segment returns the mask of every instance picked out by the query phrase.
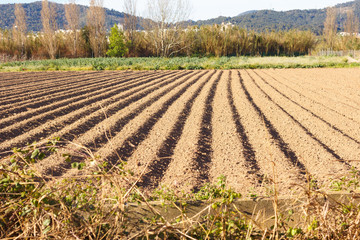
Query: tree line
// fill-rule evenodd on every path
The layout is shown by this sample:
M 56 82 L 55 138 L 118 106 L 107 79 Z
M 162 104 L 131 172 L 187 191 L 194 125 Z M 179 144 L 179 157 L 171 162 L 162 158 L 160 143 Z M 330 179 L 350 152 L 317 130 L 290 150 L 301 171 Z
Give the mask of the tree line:
M 79 7 L 74 0 L 70 0 L 65 6 L 65 14 L 67 25 L 65 30 L 59 30 L 56 21 L 56 12 L 52 4 L 46 0 L 42 0 L 41 20 L 42 24 L 42 31 L 37 33 L 28 32 L 27 28 L 25 12 L 21 4 L 15 4 L 15 21 L 12 30 L 0 30 L 0 54 L 14 60 L 25 59 L 96 57 L 141 57 L 158 56 L 162 57 L 187 56 L 294 56 L 307 54 L 311 49 L 322 48 L 330 48 L 334 50 L 347 49 L 360 49 L 360 40 L 358 34 L 359 20 L 354 11 L 359 5 L 359 1 L 354 2 L 353 7 L 346 9 L 345 35 L 339 37 L 337 24 L 338 8 L 328 8 L 322 36 L 318 36 L 314 32 L 297 30 L 257 32 L 240 28 L 229 23 L 197 26 L 185 26 L 189 15 L 189 3 L 185 0 L 148 0 L 148 14 L 142 18 L 137 18 L 137 0 L 123 0 L 125 15 L 121 28 L 117 24 L 108 32 L 105 22 L 106 16 L 102 0 L 90 0 L 85 27 L 80 28 Z

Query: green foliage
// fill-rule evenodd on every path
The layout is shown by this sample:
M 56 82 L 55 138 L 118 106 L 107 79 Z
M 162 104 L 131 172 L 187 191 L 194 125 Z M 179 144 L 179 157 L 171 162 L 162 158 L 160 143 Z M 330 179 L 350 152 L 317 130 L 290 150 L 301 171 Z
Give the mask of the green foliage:
M 342 191 L 347 190 L 345 191 L 355 190 L 359 188 L 360 184 L 360 175 L 359 171 L 354 168 L 352 168 L 351 173 L 349 176 L 344 176 L 337 180 L 333 180 L 331 186 L 332 190 L 337 191 Z
M 225 176 L 221 176 L 218 178 L 218 182 L 214 185 L 210 184 L 206 184 L 196 193 L 195 194 L 195 199 L 200 200 L 205 200 L 222 199 L 223 202 L 231 203 L 236 199 L 241 197 L 241 194 L 235 192 L 231 189 L 227 189 L 226 186 L 226 178 Z M 216 205 L 215 203 L 214 208 Z
M 107 55 L 110 57 L 123 57 L 128 51 L 128 47 L 127 49 L 126 44 L 124 38 L 125 38 L 123 32 L 119 30 L 119 29 L 116 23 L 111 29 L 110 35 L 109 38 L 109 50 L 107 51 Z
M 200 69 L 244 69 L 267 68 L 312 68 L 335 67 L 359 67 L 360 63 L 345 63 L 343 57 L 223 57 L 219 58 L 213 57 L 206 57 L 202 58 L 196 57 L 176 57 L 172 58 L 87 58 L 67 59 L 47 60 L 11 62 L 0 64 L 1 71 L 16 71 L 25 70 L 29 71 L 64 70 L 72 70 L 76 71 L 81 70 L 163 70 L 187 69 L 189 70 Z

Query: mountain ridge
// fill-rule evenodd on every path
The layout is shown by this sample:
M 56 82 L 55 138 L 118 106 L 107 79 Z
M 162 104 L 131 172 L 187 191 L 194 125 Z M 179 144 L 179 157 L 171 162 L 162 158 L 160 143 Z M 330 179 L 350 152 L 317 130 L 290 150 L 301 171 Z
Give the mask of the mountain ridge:
M 309 30 L 317 34 L 321 34 L 323 29 L 323 24 L 326 17 L 326 8 L 322 9 L 294 10 L 285 11 L 263 10 L 252 10 L 241 13 L 233 17 L 227 17 L 221 16 L 211 19 L 195 21 L 191 20 L 187 21 L 187 25 L 195 25 L 199 26 L 225 23 L 229 22 L 242 28 L 257 31 L 276 31 L 296 29 L 301 30 Z M 41 22 L 41 1 L 37 1 L 32 3 L 26 3 L 22 4 L 25 10 L 27 17 L 28 30 L 34 32 L 41 31 L 42 27 Z M 0 28 L 5 29 L 11 29 L 15 20 L 14 11 L 15 4 L 0 4 Z M 116 23 L 123 23 L 124 17 L 124 13 L 111 9 L 106 9 L 106 25 L 108 29 Z M 50 2 L 55 8 L 57 15 L 56 19 L 59 29 L 66 29 L 66 23 L 64 4 Z M 345 9 L 357 4 L 355 14 L 360 19 L 360 0 L 357 0 L 335 5 L 339 9 Z M 82 28 L 86 23 L 86 16 L 87 6 L 79 5 L 80 17 L 80 24 Z M 342 24 L 346 18 L 346 14 L 340 14 L 337 19 L 338 25 L 338 30 L 342 31 Z

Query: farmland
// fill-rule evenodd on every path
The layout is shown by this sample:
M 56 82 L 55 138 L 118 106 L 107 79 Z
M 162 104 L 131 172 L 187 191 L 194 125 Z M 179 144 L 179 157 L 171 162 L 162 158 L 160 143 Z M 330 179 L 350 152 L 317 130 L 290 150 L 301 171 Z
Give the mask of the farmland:
M 85 147 L 101 160 L 116 164 L 120 160 L 127 162 L 127 168 L 132 170 L 136 176 L 143 175 L 138 184 L 146 189 L 153 189 L 162 185 L 185 191 L 199 188 L 207 182 L 213 182 L 221 175 L 226 175 L 229 186 L 240 192 L 261 192 L 266 180 L 276 173 L 280 194 L 289 194 L 296 184 L 305 185 L 309 172 L 320 185 L 327 184 L 332 179 L 339 178 L 354 168 L 360 169 L 360 147 L 360 104 L 359 83 L 360 68 L 345 69 L 294 69 L 218 70 L 91 72 L 36 72 L 0 73 L 0 156 L 5 159 L 14 147 L 21 147 L 31 143 L 59 137 L 63 140 L 63 148 L 35 165 L 44 174 L 60 177 L 77 174 L 64 159 L 63 154 L 70 152 L 74 161 L 84 161 L 80 145 Z

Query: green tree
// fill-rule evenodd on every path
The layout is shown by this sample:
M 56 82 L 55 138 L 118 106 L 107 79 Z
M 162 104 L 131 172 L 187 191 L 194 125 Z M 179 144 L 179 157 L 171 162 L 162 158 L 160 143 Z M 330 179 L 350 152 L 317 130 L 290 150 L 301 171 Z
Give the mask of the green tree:
M 109 50 L 107 51 L 107 55 L 111 57 L 122 57 L 128 52 L 128 48 L 126 46 L 125 39 L 124 41 L 124 36 L 123 32 L 119 30 L 118 26 L 115 24 L 111 29 L 111 31 L 109 39 L 110 43 L 109 46 Z

